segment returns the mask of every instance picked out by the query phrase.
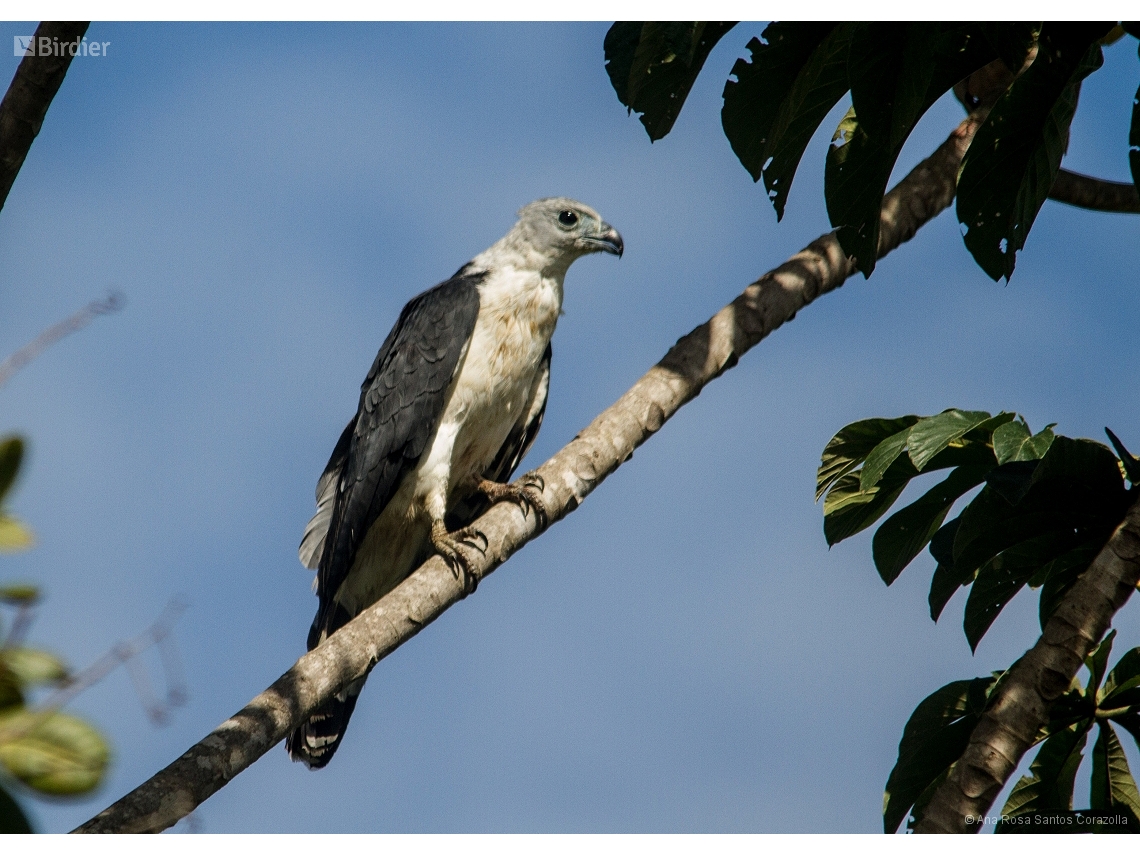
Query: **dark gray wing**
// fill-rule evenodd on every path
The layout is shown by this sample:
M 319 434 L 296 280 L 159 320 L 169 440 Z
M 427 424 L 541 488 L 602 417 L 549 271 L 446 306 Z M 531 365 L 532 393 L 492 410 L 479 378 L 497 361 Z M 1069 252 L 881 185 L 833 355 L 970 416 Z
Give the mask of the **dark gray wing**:
M 397 490 L 405 475 L 414 469 L 436 431 L 444 409 L 447 391 L 470 341 L 479 309 L 478 284 L 486 274 L 466 266 L 450 279 L 414 298 L 407 304 L 381 348 L 361 388 L 359 406 L 342 464 L 336 468 L 336 450 L 329 468 L 340 469 L 337 491 L 319 563 L 317 582 L 319 607 L 313 630 L 337 628 L 324 625 L 332 615 L 334 596 L 351 568 L 364 537 Z

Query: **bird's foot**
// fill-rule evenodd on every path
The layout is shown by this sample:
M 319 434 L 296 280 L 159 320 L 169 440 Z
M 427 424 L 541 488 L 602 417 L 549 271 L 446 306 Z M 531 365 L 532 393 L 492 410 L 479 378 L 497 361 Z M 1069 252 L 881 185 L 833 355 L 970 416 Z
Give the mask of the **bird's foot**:
M 548 524 L 548 513 L 542 495 L 544 488 L 544 480 L 536 473 L 532 472 L 522 476 L 516 483 L 504 484 L 483 479 L 477 488 L 493 502 L 497 502 L 507 499 L 515 502 L 519 505 L 525 519 L 528 508 L 533 509 L 539 530 L 545 529 Z
M 466 546 L 481 551 L 485 551 L 486 537 L 481 533 L 469 528 L 452 533 L 448 532 L 443 520 L 437 520 L 432 523 L 431 539 L 436 552 L 447 561 L 456 577 L 462 582 L 465 596 L 475 592 L 478 582 L 478 577 L 473 570 L 469 559 L 463 553 L 459 547 Z M 480 538 L 484 541 L 484 547 L 479 547 L 467 541 Z

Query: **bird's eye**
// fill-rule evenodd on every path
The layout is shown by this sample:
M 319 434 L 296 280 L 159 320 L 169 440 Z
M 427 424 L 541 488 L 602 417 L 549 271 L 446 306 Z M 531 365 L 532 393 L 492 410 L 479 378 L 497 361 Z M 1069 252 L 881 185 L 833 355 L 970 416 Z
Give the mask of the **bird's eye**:
M 578 221 L 578 215 L 572 211 L 564 210 L 559 213 L 558 217 L 559 223 L 563 226 L 568 228 L 574 226 Z

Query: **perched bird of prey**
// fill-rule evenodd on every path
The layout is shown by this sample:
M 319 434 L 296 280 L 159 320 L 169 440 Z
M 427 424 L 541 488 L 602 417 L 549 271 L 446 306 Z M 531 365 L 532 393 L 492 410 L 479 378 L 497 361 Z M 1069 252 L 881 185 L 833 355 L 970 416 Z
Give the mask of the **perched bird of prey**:
M 433 553 L 442 554 L 471 587 L 467 561 L 459 543 L 478 534 L 465 529 L 489 503 L 509 498 L 546 516 L 535 485 L 507 483 L 535 439 L 545 411 L 550 374 L 551 338 L 561 311 L 564 277 L 573 260 L 596 251 L 622 255 L 623 238 L 590 207 L 567 198 L 548 198 L 523 206 L 511 231 L 449 279 L 412 299 L 403 309 L 362 384 L 357 413 L 345 428 L 316 487 L 317 513 L 308 524 L 299 549 L 302 564 L 317 571 L 318 610 L 307 639 L 310 650 L 397 585 Z M 326 766 L 338 747 L 365 680 L 361 678 L 328 702 L 286 739 L 291 757 L 314 769 Z

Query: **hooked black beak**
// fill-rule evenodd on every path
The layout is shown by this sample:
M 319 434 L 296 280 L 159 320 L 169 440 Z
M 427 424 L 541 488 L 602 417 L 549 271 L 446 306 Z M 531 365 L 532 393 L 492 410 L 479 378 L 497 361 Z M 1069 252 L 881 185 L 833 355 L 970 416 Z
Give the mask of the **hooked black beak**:
M 599 235 L 583 238 L 584 241 L 594 246 L 597 250 L 616 255 L 620 258 L 624 250 L 624 242 L 619 232 L 607 223 L 603 222 L 601 226 L 602 231 Z

